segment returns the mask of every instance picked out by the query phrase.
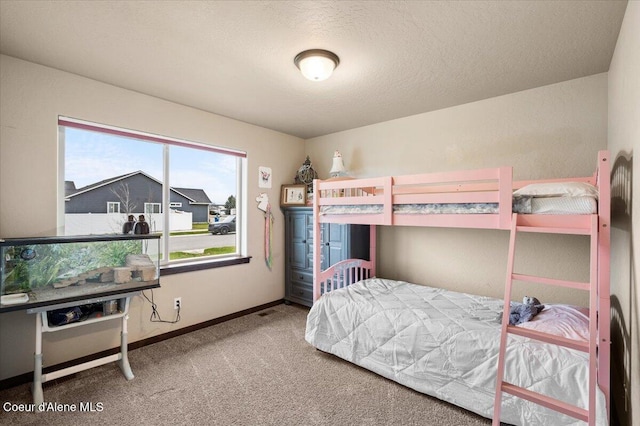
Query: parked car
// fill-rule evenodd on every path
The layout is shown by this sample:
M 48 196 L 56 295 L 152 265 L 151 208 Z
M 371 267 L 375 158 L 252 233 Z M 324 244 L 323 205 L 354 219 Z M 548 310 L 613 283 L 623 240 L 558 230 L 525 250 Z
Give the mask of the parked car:
M 236 215 L 232 215 L 227 217 L 223 220 L 219 222 L 209 223 L 208 228 L 209 232 L 214 235 L 217 234 L 225 235 L 230 232 L 236 232 Z

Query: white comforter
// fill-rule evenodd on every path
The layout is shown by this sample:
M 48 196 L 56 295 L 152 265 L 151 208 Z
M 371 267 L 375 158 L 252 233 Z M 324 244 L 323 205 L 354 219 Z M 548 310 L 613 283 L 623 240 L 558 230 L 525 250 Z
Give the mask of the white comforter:
M 493 410 L 500 329 L 497 319 L 503 307 L 502 300 L 460 293 L 402 282 L 373 278 L 324 295 L 313 306 L 307 318 L 306 340 L 318 349 L 335 355 L 420 392 L 434 396 L 489 418 L 493 416 Z M 510 335 L 506 361 L 505 381 L 587 408 L 588 354 L 515 336 Z M 577 425 L 583 422 L 513 396 L 503 393 L 501 421 L 517 425 Z M 598 391 L 597 400 L 598 409 L 597 424 L 607 424 L 603 392 Z

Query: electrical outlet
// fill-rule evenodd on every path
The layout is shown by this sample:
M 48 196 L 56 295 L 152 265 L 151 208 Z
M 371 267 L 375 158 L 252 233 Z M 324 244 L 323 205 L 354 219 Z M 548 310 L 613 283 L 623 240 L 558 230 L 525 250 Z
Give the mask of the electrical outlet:
M 181 299 L 179 296 L 178 298 L 174 298 L 174 310 L 177 310 L 181 308 Z

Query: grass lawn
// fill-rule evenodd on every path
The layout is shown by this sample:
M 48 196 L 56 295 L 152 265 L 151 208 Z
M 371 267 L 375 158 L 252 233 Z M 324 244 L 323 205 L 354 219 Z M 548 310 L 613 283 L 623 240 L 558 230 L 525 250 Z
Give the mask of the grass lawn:
M 228 246 L 224 247 L 218 247 L 205 249 L 203 253 L 194 253 L 178 252 L 174 252 L 170 253 L 170 260 L 186 259 L 200 257 L 234 253 L 236 249 L 235 246 Z

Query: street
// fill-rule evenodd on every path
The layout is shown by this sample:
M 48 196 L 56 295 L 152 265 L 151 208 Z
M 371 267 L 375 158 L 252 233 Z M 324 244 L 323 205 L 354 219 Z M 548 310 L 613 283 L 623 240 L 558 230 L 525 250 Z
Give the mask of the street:
M 214 247 L 235 246 L 236 234 L 232 233 L 225 235 L 212 235 L 209 233 L 206 234 L 178 236 L 172 236 L 170 242 L 170 248 L 172 252 L 180 251 L 206 249 Z

